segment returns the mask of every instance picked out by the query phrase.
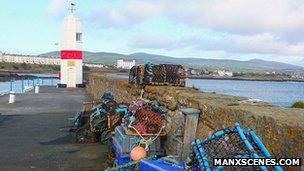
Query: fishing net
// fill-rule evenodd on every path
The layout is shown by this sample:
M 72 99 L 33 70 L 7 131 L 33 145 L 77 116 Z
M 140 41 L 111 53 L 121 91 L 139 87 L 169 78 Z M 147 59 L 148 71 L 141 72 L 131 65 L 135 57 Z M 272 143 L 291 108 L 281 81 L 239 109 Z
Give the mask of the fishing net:
M 151 135 L 156 135 L 163 131 L 163 126 L 164 128 L 166 121 L 165 123 L 166 112 L 161 108 L 157 105 L 147 100 L 142 98 L 138 98 L 138 99 L 132 102 L 129 106 L 129 111 L 124 120 L 125 124 L 134 128 L 129 130 L 132 134 Z M 133 122 L 132 120 L 131 118 L 133 118 Z
M 81 115 L 76 115 L 74 120 L 77 127 L 73 130 L 76 134 L 76 142 L 80 142 L 84 143 L 89 142 L 95 142 L 99 141 L 104 142 L 108 140 L 111 136 L 111 132 L 114 131 L 115 126 L 119 125 L 122 121 L 123 115 L 116 112 L 117 108 L 124 104 L 116 102 L 111 92 L 104 92 L 100 97 L 98 103 L 92 108 L 88 110 L 81 112 Z M 76 123 L 77 120 L 77 125 Z
M 151 102 L 147 100 L 142 98 L 137 98 L 136 100 L 132 102 L 129 106 L 129 110 L 133 113 L 134 113 L 139 109 L 141 108 L 146 104 Z
M 129 83 L 133 84 L 136 83 L 136 76 L 137 66 L 134 66 L 130 69 L 129 74 Z
M 166 65 L 168 64 L 164 65 L 165 69 L 166 77 L 166 82 L 171 84 L 180 85 L 184 85 L 184 80 L 185 72 L 182 66 L 180 65 Z
M 144 67 L 144 75 L 143 82 L 146 86 L 147 85 L 151 84 L 154 76 L 153 69 L 154 65 L 150 62 L 147 62 Z
M 136 84 L 141 85 L 143 82 L 144 68 L 144 66 L 137 66 L 136 73 Z
M 152 63 L 148 62 L 147 64 L 131 68 L 131 69 L 129 73 L 129 83 L 133 84 L 135 83 L 141 85 L 170 85 L 181 86 L 185 86 L 186 71 L 185 70 L 181 65 L 167 64 L 153 65 Z
M 101 99 L 102 103 L 113 102 L 115 102 L 114 97 L 111 92 L 105 91 L 107 92 L 102 93 L 99 99 L 100 101 Z
M 164 65 L 154 65 L 152 71 L 153 69 L 153 75 L 154 73 L 152 80 L 152 82 L 157 83 L 162 83 L 166 82 L 166 73 Z
M 205 143 L 204 144 L 205 151 L 207 155 L 207 158 L 209 162 L 211 167 L 214 167 L 213 162 L 213 158 L 233 158 L 237 156 L 241 156 L 245 154 L 250 154 L 250 153 L 245 147 L 237 132 L 230 132 L 216 139 L 213 139 Z M 229 167 L 225 167 L 225 170 L 259 170 L 259 168 L 258 167 L 242 166 L 243 167 L 237 166 L 231 166 Z
M 149 106 L 146 106 L 142 108 L 138 109 L 134 115 L 135 119 L 135 122 L 131 125 L 136 129 L 137 129 L 139 133 L 143 135 L 146 134 L 157 134 L 162 128 L 162 118 L 161 113 L 153 112 Z

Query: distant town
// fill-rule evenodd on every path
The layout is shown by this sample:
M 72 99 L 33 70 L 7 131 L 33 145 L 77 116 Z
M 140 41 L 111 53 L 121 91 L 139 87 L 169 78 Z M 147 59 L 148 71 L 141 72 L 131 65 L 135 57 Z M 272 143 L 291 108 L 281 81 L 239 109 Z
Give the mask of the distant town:
M 261 72 L 235 72 L 223 70 L 214 70 L 200 69 L 188 68 L 187 70 L 187 74 L 189 78 L 195 78 L 199 79 L 210 78 L 214 78 L 233 79 L 231 78 L 240 79 L 263 80 L 283 80 L 281 81 L 287 80 L 300 81 L 304 81 L 304 75 L 303 73 L 299 73 L 289 72 L 288 71 L 284 72 L 273 71 Z

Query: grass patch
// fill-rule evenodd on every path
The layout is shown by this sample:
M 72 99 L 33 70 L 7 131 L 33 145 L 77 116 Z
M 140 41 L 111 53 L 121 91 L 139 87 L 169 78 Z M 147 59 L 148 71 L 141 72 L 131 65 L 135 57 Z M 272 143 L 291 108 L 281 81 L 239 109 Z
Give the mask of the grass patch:
M 300 108 L 304 109 L 304 101 L 297 101 L 293 103 L 291 107 L 294 108 Z
M 235 102 L 228 103 L 228 106 L 236 106 L 240 105 L 237 101 Z

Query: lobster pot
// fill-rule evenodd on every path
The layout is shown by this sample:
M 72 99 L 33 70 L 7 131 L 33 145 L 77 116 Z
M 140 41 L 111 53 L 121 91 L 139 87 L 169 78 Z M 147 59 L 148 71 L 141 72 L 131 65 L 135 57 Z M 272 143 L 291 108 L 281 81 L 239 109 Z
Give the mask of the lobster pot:
M 132 126 L 136 128 L 138 132 L 143 135 L 156 135 L 161 131 L 161 134 L 163 137 L 164 131 L 160 130 L 162 129 L 164 123 L 163 118 L 164 120 L 164 117 L 162 113 L 153 111 L 151 108 L 151 107 L 146 106 L 142 108 L 141 108 L 136 111 L 134 115 L 136 119 Z
M 143 79 L 144 73 L 144 66 L 138 66 L 136 69 L 136 83 L 138 84 L 142 84 L 143 82 L 144 77 Z
M 152 80 L 153 83 L 165 83 L 166 81 L 166 74 L 165 65 L 154 65 L 153 68 L 153 75 L 154 73 Z
M 130 69 L 129 74 L 129 83 L 131 84 L 135 84 L 136 82 L 136 76 L 137 66 L 134 66 Z
M 139 134 L 143 136 L 164 136 L 166 133 L 164 129 L 162 128 L 166 127 L 166 115 L 167 115 L 166 111 L 156 104 L 152 103 L 146 99 L 138 98 L 129 105 L 130 113 L 132 114 L 125 115 L 124 118 L 125 125 L 128 125 L 133 127 L 131 128 L 129 127 L 125 129 L 127 135 L 137 135 Z M 130 116 L 134 117 L 134 121 L 130 122 Z
M 139 145 L 140 138 L 139 136 L 131 135 L 126 135 L 124 130 L 121 126 L 117 126 L 115 129 L 115 135 L 116 136 L 112 137 L 112 144 L 115 148 L 115 149 L 120 155 L 124 157 L 129 155 L 131 151 L 134 147 Z M 149 147 L 148 154 L 151 155 L 163 155 L 164 153 L 161 147 L 160 137 L 158 137 Z M 147 138 L 149 137 L 144 137 Z
M 235 126 L 230 128 L 226 128 L 218 131 L 214 133 L 205 140 L 203 141 L 197 139 L 191 144 L 193 151 L 192 155 L 194 165 L 199 166 L 203 170 L 211 169 L 212 170 L 218 167 L 214 165 L 213 160 L 215 158 L 267 158 L 271 158 L 271 155 L 262 142 L 256 135 L 252 130 L 245 131 L 238 125 L 240 124 L 235 124 Z M 274 167 L 277 171 L 282 169 L 278 166 L 261 166 L 232 166 L 223 169 L 226 170 L 274 170 Z
M 184 85 L 184 79 L 183 77 L 185 76 L 184 69 L 183 70 L 182 66 L 178 65 L 166 65 L 168 64 L 164 65 L 166 76 L 166 82 L 172 84 L 177 84 Z
M 119 105 L 114 99 L 110 99 L 109 101 L 106 101 L 102 103 L 101 107 L 107 111 L 107 122 L 108 130 L 110 130 L 112 132 L 116 126 L 120 125 L 122 121 L 122 118 L 123 116 L 117 113 L 116 110 L 116 109 L 120 107 L 120 103 Z M 106 98 L 105 96 L 104 98 Z
M 182 65 L 166 64 L 154 65 L 151 63 L 147 63 L 146 65 L 136 66 L 132 67 L 129 74 L 129 83 L 133 84 L 144 85 L 168 85 L 181 86 L 185 86 L 186 72 Z

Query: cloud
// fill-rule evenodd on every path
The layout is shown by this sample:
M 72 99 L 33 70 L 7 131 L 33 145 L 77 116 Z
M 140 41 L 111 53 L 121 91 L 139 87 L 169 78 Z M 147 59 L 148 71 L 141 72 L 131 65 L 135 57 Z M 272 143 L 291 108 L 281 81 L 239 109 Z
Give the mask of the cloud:
M 112 27 L 127 27 L 138 24 L 139 23 L 146 20 L 147 19 L 162 14 L 163 9 L 162 8 L 163 4 L 161 3 L 156 3 L 152 1 L 142 1 L 132 0 L 130 1 L 125 1 L 125 3 L 117 5 L 109 4 L 105 5 L 107 6 L 102 6 L 93 10 L 86 17 L 86 19 L 94 24 L 103 28 Z
M 47 7 L 46 10 L 47 15 L 51 17 L 55 17 L 62 16 L 63 14 L 66 10 L 69 4 L 69 2 L 65 0 L 52 0 Z
M 269 33 L 262 33 L 264 34 L 248 35 L 231 35 L 224 39 L 223 40 L 214 42 L 215 41 L 208 41 L 204 44 L 208 47 L 206 48 L 214 49 L 218 50 L 221 49 L 227 52 L 240 53 L 250 53 L 269 54 L 284 55 L 288 56 L 293 55 L 302 55 L 304 51 L 304 43 L 289 43 L 283 40 L 282 40 L 274 35 Z
M 256 32 L 273 31 L 277 30 L 281 31 L 286 30 L 293 30 L 304 23 L 301 19 L 303 15 L 303 1 L 299 0 L 278 0 L 274 1 L 254 0 L 224 0 L 226 1 L 210 0 L 203 1 L 195 0 L 190 3 L 184 2 L 176 5 L 179 10 L 179 13 L 173 13 L 170 17 L 181 20 L 184 22 L 201 26 L 207 26 L 220 29 L 224 28 L 233 31 Z
M 139 27 L 144 23 L 158 19 L 164 19 L 168 21 L 165 25 L 175 23 L 176 27 L 182 25 L 191 29 L 187 29 L 183 30 L 184 35 L 168 36 L 158 32 L 163 28 L 143 28 L 130 36 L 129 45 L 134 48 L 151 49 L 155 49 L 171 51 L 175 49 L 193 49 L 193 51 L 212 51 L 216 52 L 220 51 L 229 53 L 248 54 L 261 54 L 278 56 L 301 56 L 304 52 L 304 0 L 271 0 L 267 1 L 263 0 L 191 0 L 193 1 L 183 0 L 176 1 L 168 0 L 131 0 L 111 5 L 103 6 L 92 11 L 87 17 L 88 21 L 100 28 L 124 29 L 127 34 L 135 30 L 134 28 Z M 204 36 L 204 30 L 212 30 L 212 34 L 206 33 L 210 36 Z M 176 30 L 169 28 L 164 28 L 169 32 L 175 33 Z M 192 33 L 192 29 L 200 31 Z
M 251 35 L 234 35 L 228 34 L 215 38 L 206 37 L 202 38 L 195 35 L 190 35 L 176 39 L 171 39 L 167 37 L 163 36 L 156 35 L 152 33 L 148 34 L 142 33 L 144 34 L 138 34 L 134 37 L 130 43 L 134 48 L 153 49 L 160 49 L 167 50 L 180 49 L 191 48 L 196 51 L 221 51 L 230 53 L 247 54 L 260 54 L 290 56 L 300 56 L 304 54 L 304 42 L 289 43 L 280 39 L 274 35 L 267 33 Z
M 304 27 L 304 1 L 300 0 L 277 0 L 273 1 L 255 0 L 227 0 L 223 1 L 209 0 L 205 1 L 195 0 L 190 3 L 180 4 L 176 5 L 180 12 L 172 12 L 166 15 L 173 20 L 185 23 L 185 24 L 197 27 L 204 27 L 223 32 L 227 32 L 233 34 L 255 34 L 268 33 L 277 34 L 280 38 L 291 42 L 294 41 L 304 41 L 304 32 L 302 28 Z M 180 7 L 181 5 L 185 7 Z
M 110 21 L 113 19 L 115 24 L 114 26 L 130 24 L 132 25 L 145 20 L 156 17 L 163 17 L 182 23 L 199 27 L 206 27 L 214 29 L 236 33 L 246 33 L 275 32 L 301 32 L 304 25 L 304 2 L 301 0 L 277 0 L 273 1 L 257 0 L 227 0 L 223 1 L 217 0 L 194 0 L 190 1 L 186 0 L 181 0 L 174 3 L 170 0 L 150 0 L 146 1 L 134 0 L 130 0 L 123 3 L 110 9 L 102 8 L 97 9 L 94 13 L 98 12 L 102 13 L 102 18 Z M 112 26 L 109 21 L 108 26 Z

